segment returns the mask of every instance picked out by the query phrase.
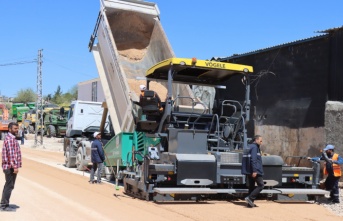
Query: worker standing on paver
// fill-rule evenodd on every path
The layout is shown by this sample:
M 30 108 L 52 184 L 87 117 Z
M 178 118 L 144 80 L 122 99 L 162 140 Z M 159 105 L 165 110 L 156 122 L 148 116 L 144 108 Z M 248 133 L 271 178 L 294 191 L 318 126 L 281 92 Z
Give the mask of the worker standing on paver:
M 262 138 L 260 135 L 256 135 L 252 144 L 249 145 L 248 148 L 244 150 L 242 161 L 242 174 L 245 174 L 247 178 L 247 182 L 249 190 L 249 194 L 245 199 L 247 202 L 249 207 L 257 207 L 254 203 L 254 201 L 257 197 L 259 193 L 263 190 L 264 186 L 263 176 L 264 172 L 263 173 L 262 158 L 260 148 L 261 143 L 262 145 Z M 255 187 L 255 182 L 257 185 L 257 187 Z
M 92 166 L 90 173 L 90 178 L 89 183 L 96 183 L 100 184 L 101 183 L 101 179 L 103 167 L 103 163 L 105 159 L 105 157 L 103 149 L 103 145 L 101 141 L 101 133 L 99 132 L 95 132 L 93 135 L 95 139 L 92 143 L 91 148 L 91 160 L 93 165 Z M 94 181 L 94 174 L 97 169 L 97 181 Z
M 5 138 L 3 145 L 2 152 L 2 168 L 5 175 L 5 180 L 6 180 L 3 191 L 1 200 L 0 211 L 15 211 L 15 208 L 9 207 L 10 197 L 13 189 L 14 189 L 16 178 L 20 168 L 22 167 L 22 163 L 21 152 L 19 144 L 16 138 L 18 131 L 18 123 L 11 122 L 8 126 L 9 132 Z

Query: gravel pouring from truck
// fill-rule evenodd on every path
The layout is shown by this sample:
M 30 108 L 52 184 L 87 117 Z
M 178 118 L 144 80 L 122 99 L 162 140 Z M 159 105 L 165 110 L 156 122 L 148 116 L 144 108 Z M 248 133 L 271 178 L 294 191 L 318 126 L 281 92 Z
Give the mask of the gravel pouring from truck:
M 133 132 L 134 128 L 134 120 L 131 113 L 132 108 L 130 99 L 138 101 L 139 95 L 139 85 L 146 81 L 137 79 L 145 79 L 145 71 L 154 64 L 168 58 L 174 57 L 173 51 L 166 36 L 159 19 L 159 10 L 156 4 L 144 1 L 100 0 L 101 7 L 94 31 L 91 37 L 89 45 L 89 50 L 93 52 L 106 101 L 114 128 L 115 134 L 122 132 Z M 181 85 L 175 84 L 173 87 L 175 88 L 173 96 L 183 96 L 192 97 L 193 94 L 188 85 Z M 158 82 L 150 86 L 164 99 L 167 91 L 166 84 Z M 183 103 L 189 104 L 189 100 L 184 100 Z M 98 42 L 94 45 L 96 38 Z

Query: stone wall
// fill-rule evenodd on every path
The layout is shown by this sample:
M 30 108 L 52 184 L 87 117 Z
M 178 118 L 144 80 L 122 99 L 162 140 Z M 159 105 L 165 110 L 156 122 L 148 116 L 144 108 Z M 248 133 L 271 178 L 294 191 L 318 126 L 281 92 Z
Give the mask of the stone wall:
M 255 125 L 255 134 L 260 134 L 263 138 L 263 143 L 261 149 L 264 153 L 281 156 L 287 164 L 298 164 L 298 158 L 289 158 L 286 160 L 287 156 L 320 156 L 320 151 L 325 145 L 325 133 L 324 127 L 314 128 L 305 128 L 293 129 L 288 127 L 282 126 L 259 125 Z M 310 166 L 310 163 L 306 160 L 301 160 L 300 166 Z
M 339 153 L 343 158 L 343 102 L 329 101 L 326 103 L 325 116 L 325 126 L 326 140 L 326 144 L 331 144 L 335 146 L 335 152 Z
M 335 146 L 335 152 L 339 154 L 342 158 L 343 156 L 343 102 L 329 101 L 327 103 L 326 101 L 325 116 L 325 128 L 326 140 L 326 144 L 331 144 Z M 341 177 L 340 181 L 343 181 L 343 177 Z M 343 166 L 341 166 L 342 171 L 343 170 Z

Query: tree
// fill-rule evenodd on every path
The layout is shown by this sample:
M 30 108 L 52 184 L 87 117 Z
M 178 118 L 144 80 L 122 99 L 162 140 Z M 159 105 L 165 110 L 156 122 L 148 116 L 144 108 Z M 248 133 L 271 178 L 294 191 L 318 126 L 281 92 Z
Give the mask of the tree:
M 47 100 L 49 103 L 52 98 L 52 95 L 50 94 L 48 94 L 47 96 Z
M 63 103 L 62 94 L 61 88 L 59 84 L 57 88 L 57 89 L 54 94 L 54 95 L 51 100 L 52 102 L 56 104 L 59 104 Z
M 60 106 L 69 106 L 72 100 L 76 100 L 78 94 L 77 85 L 75 85 L 66 93 L 62 93 L 61 87 L 59 86 L 58 86 L 56 91 L 55 91 L 53 96 L 51 98 L 51 94 L 48 94 L 45 98 L 46 101 L 50 101 Z
M 37 96 L 36 95 L 32 88 L 28 88 L 26 89 L 22 89 L 17 92 L 17 96 L 14 98 L 13 102 L 20 102 L 24 103 L 37 101 L 36 100 Z
M 74 85 L 68 92 L 72 95 L 72 99 L 75 100 L 77 100 L 78 96 L 78 89 L 77 85 Z
M 71 102 L 71 101 L 76 100 L 77 100 L 77 87 L 76 85 L 74 86 L 69 90 L 68 91 L 68 92 L 63 94 L 62 97 L 63 102 L 63 106 L 69 106 Z

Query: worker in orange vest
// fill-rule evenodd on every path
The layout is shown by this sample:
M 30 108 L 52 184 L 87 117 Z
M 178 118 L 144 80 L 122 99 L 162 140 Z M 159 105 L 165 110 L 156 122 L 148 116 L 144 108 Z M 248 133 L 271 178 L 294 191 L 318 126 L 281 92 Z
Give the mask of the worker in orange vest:
M 334 153 L 334 146 L 329 144 L 324 149 L 324 150 L 327 156 L 326 162 L 323 171 L 324 175 L 328 175 L 325 181 L 325 188 L 330 191 L 330 196 L 329 200 L 333 203 L 340 203 L 339 198 L 339 193 L 338 182 L 341 176 L 341 169 L 340 165 L 342 165 L 343 163 L 343 158 L 341 157 L 336 153 Z M 321 156 L 322 157 L 308 158 L 309 159 L 310 159 L 314 161 L 325 160 L 325 157 Z

